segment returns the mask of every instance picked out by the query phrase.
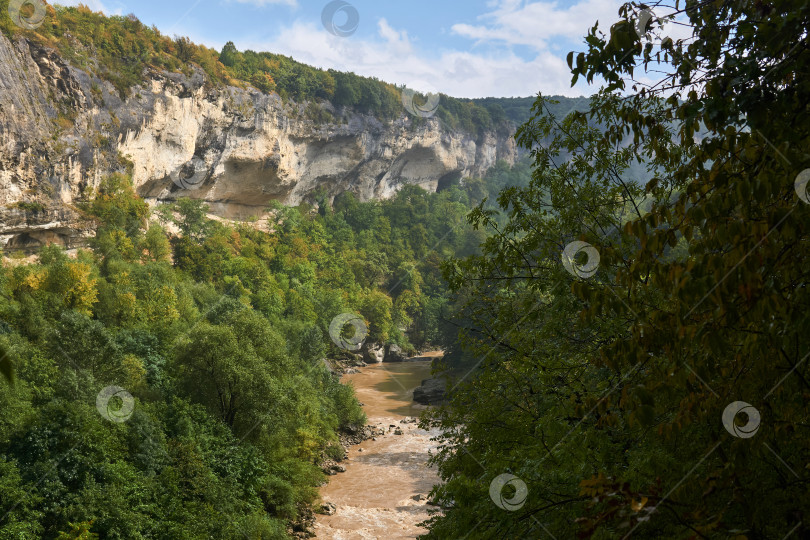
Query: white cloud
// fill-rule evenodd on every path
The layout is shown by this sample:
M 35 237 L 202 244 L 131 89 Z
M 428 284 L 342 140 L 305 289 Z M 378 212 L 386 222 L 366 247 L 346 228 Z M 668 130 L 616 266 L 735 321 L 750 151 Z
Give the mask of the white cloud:
M 555 2 L 531 2 L 525 3 L 519 0 L 502 0 L 493 3 L 494 10 L 479 17 L 481 25 L 457 24 L 452 26 L 452 30 L 455 34 L 482 42 L 497 41 L 510 45 L 524 45 L 539 50 L 545 49 L 551 40 L 559 39 L 580 41 L 586 35 L 589 28 L 598 20 L 601 28 L 606 28 L 618 20 L 618 8 L 620 3 L 615 0 L 584 0 L 562 8 Z
M 377 35 L 368 39 L 360 39 L 356 36 L 342 38 L 331 35 L 317 24 L 298 22 L 286 28 L 271 41 L 258 40 L 236 43 L 241 48 L 272 51 L 290 56 L 297 60 L 317 67 L 338 69 L 375 77 L 391 83 L 413 85 L 421 80 L 446 94 L 458 97 L 513 96 L 531 96 L 542 90 L 545 94 L 583 95 L 587 90 L 583 88 L 570 88 L 570 73 L 564 59 L 547 50 L 538 51 L 533 58 L 525 59 L 508 50 L 480 53 L 457 50 L 436 51 L 428 53 L 415 48 L 407 32 L 393 27 L 384 19 L 379 19 L 377 27 Z

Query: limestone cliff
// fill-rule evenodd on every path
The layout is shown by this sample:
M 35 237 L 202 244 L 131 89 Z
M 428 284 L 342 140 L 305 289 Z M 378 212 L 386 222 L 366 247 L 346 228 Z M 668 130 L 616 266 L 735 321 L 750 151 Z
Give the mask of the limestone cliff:
M 414 122 L 408 115 L 386 122 L 350 110 L 333 108 L 329 103 L 318 105 L 330 114 L 311 114 L 318 106 L 283 102 L 278 95 L 262 93 L 254 89 L 212 85 L 201 70 L 192 68 L 185 74 L 148 70 L 141 83 L 123 100 L 110 84 L 69 63 L 55 51 L 21 38 L 13 42 L 0 35 L 0 244 L 10 247 L 34 247 L 49 240 L 71 246 L 92 231 L 74 205 L 111 172 L 131 170 L 137 192 L 150 201 L 189 197 L 205 199 L 218 216 L 238 219 L 261 214 L 271 199 L 297 205 L 319 187 L 331 196 L 352 190 L 361 200 L 390 197 L 402 184 L 416 184 L 433 191 L 446 181 L 483 173 L 499 159 L 513 162 L 517 151 L 509 132 L 474 134 L 450 131 L 435 118 Z

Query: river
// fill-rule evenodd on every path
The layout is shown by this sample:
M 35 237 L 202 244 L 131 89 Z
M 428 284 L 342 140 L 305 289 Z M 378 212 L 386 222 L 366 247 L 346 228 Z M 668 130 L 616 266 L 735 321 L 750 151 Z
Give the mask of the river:
M 385 428 L 386 434 L 349 448 L 349 459 L 342 462 L 347 471 L 330 478 L 330 483 L 321 489 L 321 498 L 336 505 L 335 515 L 317 515 L 315 530 L 316 538 L 341 540 L 372 539 L 400 539 L 415 538 L 426 531 L 417 524 L 429 517 L 427 500 L 416 501 L 413 496 L 427 495 L 438 479 L 435 470 L 427 466 L 428 452 L 434 445 L 429 439 L 438 433 L 419 429 L 415 423 L 401 423 L 406 417 L 417 418 L 426 407 L 412 402 L 413 389 L 430 375 L 430 359 L 398 363 L 376 364 L 361 368 L 362 372 L 343 376 L 343 382 L 354 384 L 358 400 L 362 403 L 370 425 Z M 402 435 L 395 435 L 396 428 L 402 429 Z M 442 353 L 434 353 L 426 356 L 436 356 Z

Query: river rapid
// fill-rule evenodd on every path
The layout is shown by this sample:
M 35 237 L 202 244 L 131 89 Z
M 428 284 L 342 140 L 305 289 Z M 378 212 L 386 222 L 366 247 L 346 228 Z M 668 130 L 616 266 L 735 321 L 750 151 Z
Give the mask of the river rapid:
M 347 471 L 330 478 L 330 483 L 321 489 L 322 500 L 336 505 L 334 516 L 318 515 L 315 526 L 316 537 L 320 539 L 350 540 L 361 539 L 400 539 L 415 538 L 426 531 L 417 524 L 429 517 L 428 510 L 436 508 L 427 505 L 427 495 L 438 480 L 435 470 L 427 466 L 428 452 L 435 445 L 429 440 L 439 432 L 420 430 L 416 424 L 405 419 L 416 419 L 426 407 L 412 402 L 413 390 L 430 374 L 431 360 L 412 361 L 369 365 L 359 373 L 343 376 L 343 382 L 354 385 L 358 399 L 362 403 L 370 425 L 384 428 L 386 433 L 349 448 L 349 459 L 341 463 Z M 440 352 L 425 356 L 441 356 Z M 419 495 L 423 495 L 422 500 L 414 500 Z M 396 434 L 397 428 L 402 431 L 401 435 Z

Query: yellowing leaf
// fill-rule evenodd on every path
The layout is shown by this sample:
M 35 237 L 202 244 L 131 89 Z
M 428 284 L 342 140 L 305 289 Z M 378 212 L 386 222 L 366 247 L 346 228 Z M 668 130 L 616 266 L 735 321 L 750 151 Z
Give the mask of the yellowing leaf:
M 648 497 L 642 497 L 640 501 L 634 501 L 636 500 L 631 501 L 631 507 L 634 512 L 638 512 L 642 510 L 645 506 L 648 501 Z

